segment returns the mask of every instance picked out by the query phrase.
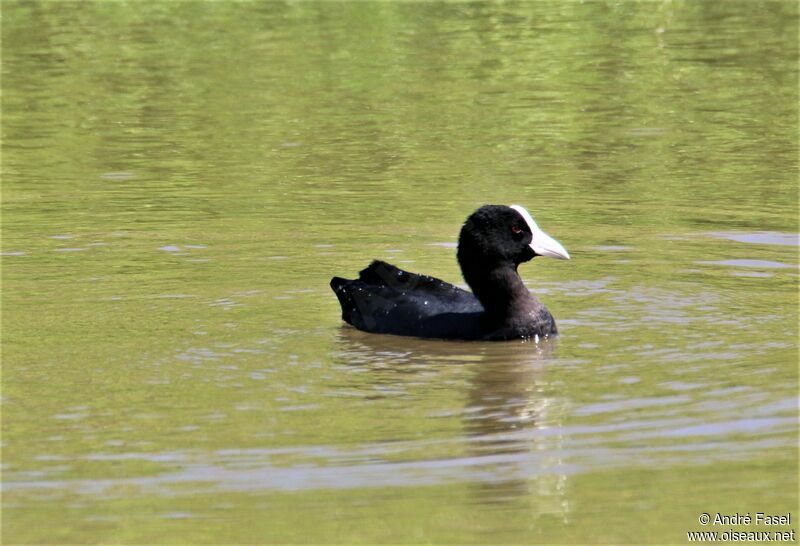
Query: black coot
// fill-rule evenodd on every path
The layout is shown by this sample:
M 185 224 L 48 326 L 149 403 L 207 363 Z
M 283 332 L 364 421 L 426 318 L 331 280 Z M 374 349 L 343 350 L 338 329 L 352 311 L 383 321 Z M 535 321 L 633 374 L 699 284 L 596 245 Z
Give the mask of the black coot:
M 518 265 L 537 256 L 570 259 L 567 251 L 539 228 L 529 213 L 521 206 L 484 205 L 473 213 L 466 221 L 460 232 L 457 257 L 465 280 L 473 292 L 467 291 L 433 277 L 409 273 L 382 261 L 375 261 L 362 271 L 356 281 L 334 277 L 330 283 L 341 304 L 343 320 L 361 330 L 369 332 L 435 338 L 470 340 L 501 340 L 542 337 L 557 334 L 555 321 L 547 309 L 525 287 L 517 271 Z

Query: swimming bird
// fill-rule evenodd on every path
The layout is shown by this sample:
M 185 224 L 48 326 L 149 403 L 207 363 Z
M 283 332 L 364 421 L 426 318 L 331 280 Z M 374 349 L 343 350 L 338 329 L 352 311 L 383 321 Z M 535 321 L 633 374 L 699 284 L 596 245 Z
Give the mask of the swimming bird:
M 526 209 L 521 206 L 483 205 L 468 217 L 460 232 L 457 257 L 464 278 L 472 293 L 434 277 L 407 272 L 383 261 L 375 260 L 354 281 L 333 276 L 330 285 L 340 302 L 343 320 L 361 331 L 431 338 L 469 340 L 500 340 L 542 338 L 558 334 L 555 320 L 545 306 L 528 291 L 517 271 L 519 265 L 538 256 L 569 260 L 569 255 L 562 245 L 541 230 Z

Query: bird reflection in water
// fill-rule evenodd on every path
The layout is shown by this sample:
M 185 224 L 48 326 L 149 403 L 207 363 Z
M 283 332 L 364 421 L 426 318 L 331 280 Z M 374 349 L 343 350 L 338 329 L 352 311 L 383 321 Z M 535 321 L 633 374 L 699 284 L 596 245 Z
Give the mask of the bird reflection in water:
M 438 448 L 434 456 L 447 461 L 448 480 L 454 467 L 460 467 L 459 479 L 472 485 L 476 502 L 485 505 L 501 503 L 513 504 L 527 514 L 526 525 L 535 526 L 536 515 L 555 516 L 566 522 L 570 511 L 566 493 L 567 465 L 563 458 L 562 418 L 565 412 L 564 399 L 554 395 L 546 380 L 547 368 L 557 364 L 557 340 L 543 340 L 538 343 L 513 341 L 504 343 L 478 342 L 458 342 L 369 334 L 345 326 L 339 331 L 336 363 L 362 373 L 354 374 L 350 388 L 362 391 L 365 398 L 401 397 L 409 412 L 417 411 L 415 406 L 435 409 L 427 414 L 433 422 L 429 430 L 420 432 L 419 442 L 449 442 L 445 454 Z M 408 446 L 418 458 L 419 446 Z M 438 467 L 425 466 L 426 472 L 436 472 Z M 445 427 L 433 419 L 449 420 Z M 453 439 L 453 427 L 458 431 Z

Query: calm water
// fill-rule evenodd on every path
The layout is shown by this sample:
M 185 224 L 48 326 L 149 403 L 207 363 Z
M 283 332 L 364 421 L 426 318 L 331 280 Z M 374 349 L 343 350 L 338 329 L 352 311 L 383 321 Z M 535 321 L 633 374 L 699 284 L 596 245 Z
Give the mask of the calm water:
M 241 543 L 300 542 L 391 543 L 686 542 L 686 530 L 700 530 L 699 513 L 789 513 L 798 532 L 798 81 L 798 7 L 796 2 L 438 3 L 85 3 L 7 1 L 3 3 L 2 426 L 2 538 L 5 543 Z M 465 216 L 484 203 L 522 203 L 572 254 L 571 262 L 537 259 L 520 272 L 560 322 L 561 339 L 540 343 L 456 343 L 364 334 L 342 325 L 329 277 L 354 275 L 374 257 L 461 283 L 453 244 Z

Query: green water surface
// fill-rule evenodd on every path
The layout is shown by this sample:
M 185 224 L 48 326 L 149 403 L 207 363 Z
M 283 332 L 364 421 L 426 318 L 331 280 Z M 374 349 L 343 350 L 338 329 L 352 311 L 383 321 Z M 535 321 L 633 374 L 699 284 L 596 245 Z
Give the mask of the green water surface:
M 699 514 L 792 513 L 788 527 L 740 526 L 737 530 L 798 530 L 798 3 L 793 1 L 500 2 L 494 3 L 309 2 L 22 2 L 2 2 L 2 541 L 6 544 L 509 543 L 687 543 L 687 531 L 731 529 L 698 523 Z M 354 275 L 374 257 L 461 284 L 454 246 L 463 219 L 483 203 L 521 204 L 572 254 L 572 261 L 536 259 L 519 272 L 558 320 L 561 338 L 535 343 L 461 343 L 364 334 L 342 325 L 329 277 Z

